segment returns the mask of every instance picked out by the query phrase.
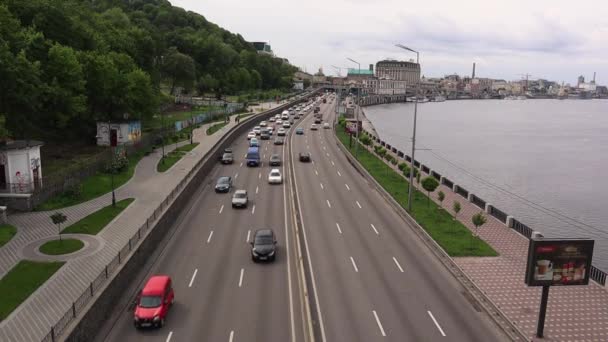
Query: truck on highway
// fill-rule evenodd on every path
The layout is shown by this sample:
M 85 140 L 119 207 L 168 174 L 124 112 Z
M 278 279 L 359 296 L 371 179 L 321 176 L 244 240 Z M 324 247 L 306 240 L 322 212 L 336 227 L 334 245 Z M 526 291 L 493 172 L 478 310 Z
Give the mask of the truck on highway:
M 246 157 L 246 165 L 249 166 L 255 167 L 259 166 L 260 162 L 260 157 L 259 148 L 257 147 L 250 147 L 248 150 Z

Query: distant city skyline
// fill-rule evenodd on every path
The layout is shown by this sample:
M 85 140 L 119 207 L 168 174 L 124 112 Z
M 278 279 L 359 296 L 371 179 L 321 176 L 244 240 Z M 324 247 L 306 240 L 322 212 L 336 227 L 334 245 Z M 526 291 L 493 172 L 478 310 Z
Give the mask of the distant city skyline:
M 192 0 L 171 0 L 172 4 L 201 14 L 209 20 L 235 33 L 240 33 L 247 41 L 267 41 L 278 56 L 286 58 L 294 65 L 314 74 L 322 66 L 326 74 L 337 74 L 332 65 L 343 67 L 357 67 L 345 57 L 357 60 L 364 69 L 382 59 L 408 60 L 416 56 L 393 46 L 400 43 L 420 51 L 422 74 L 427 77 L 441 77 L 448 74 L 471 75 L 473 61 L 477 66 L 476 76 L 509 80 L 521 79 L 521 74 L 531 74 L 530 79 L 541 78 L 575 85 L 579 74 L 590 80 L 597 71 L 597 83 L 608 85 L 608 3 L 597 0 L 592 0 L 588 6 L 577 6 L 570 1 L 537 1 L 515 0 L 503 3 L 480 0 L 418 2 L 405 4 L 397 0 L 340 0 L 331 2 L 312 0 L 305 2 L 270 0 L 247 1 L 239 0 L 210 0 L 203 2 Z

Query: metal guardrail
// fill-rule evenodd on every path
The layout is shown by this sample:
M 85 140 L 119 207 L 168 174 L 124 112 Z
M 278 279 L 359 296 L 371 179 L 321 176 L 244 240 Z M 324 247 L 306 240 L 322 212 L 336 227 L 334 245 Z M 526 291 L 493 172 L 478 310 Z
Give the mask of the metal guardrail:
M 485 201 L 479 197 L 473 194 L 471 194 L 471 202 L 481 208 L 485 210 L 486 202 L 487 201 Z
M 466 199 L 468 199 L 468 194 L 469 194 L 468 190 L 465 189 L 460 186 L 456 186 L 456 193 L 457 193 Z
M 507 223 L 507 214 L 504 212 L 493 206 L 490 206 L 490 210 L 489 214 L 505 224 Z
M 433 176 L 436 180 L 441 181 L 441 175 L 435 171 L 433 169 L 431 172 L 431 176 Z
M 431 170 L 425 165 L 421 165 L 421 169 L 424 173 L 429 174 Z
M 526 225 L 515 219 L 513 219 L 513 225 L 512 229 L 516 230 L 517 232 L 526 237 L 529 239 L 531 238 L 533 231 L 533 229 L 532 229 Z
M 602 285 L 606 286 L 606 280 L 607 276 L 606 272 L 603 271 L 599 269 L 592 265 L 590 269 L 590 278 Z
M 443 177 L 443 184 L 450 188 L 453 188 L 454 184 L 451 180 L 446 177 Z

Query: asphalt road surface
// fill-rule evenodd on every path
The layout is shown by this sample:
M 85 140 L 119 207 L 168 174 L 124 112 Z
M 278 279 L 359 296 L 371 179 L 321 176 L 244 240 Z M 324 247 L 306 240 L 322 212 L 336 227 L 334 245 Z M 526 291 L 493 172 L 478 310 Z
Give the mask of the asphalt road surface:
M 266 342 L 305 341 L 305 309 L 300 299 L 302 288 L 295 262 L 295 226 L 289 187 L 294 181 L 305 242 L 312 272 L 307 275 L 314 287 L 308 289 L 314 302 L 315 330 L 319 341 L 369 342 L 374 341 L 499 341 L 506 340 L 485 314 L 476 312 L 464 295 L 465 291 L 378 193 L 353 168 L 339 149 L 331 129 L 309 130 L 313 115 L 308 115 L 295 124 L 305 128 L 305 135 L 290 134 L 286 141 L 291 148 L 273 145 L 272 140 L 262 141 L 261 153 L 264 164 L 257 168 L 248 168 L 244 162 L 248 142 L 244 135 L 234 143 L 235 161 L 233 165 L 217 165 L 176 224 L 176 231 L 150 270 L 139 276 L 146 279 L 152 274 L 169 274 L 174 282 L 176 300 L 163 329 L 135 330 L 132 310 L 120 309 L 111 322 L 107 322 L 97 341 L 255 341 Z M 273 228 L 277 236 L 279 248 L 276 263 L 256 264 L 251 261 L 250 247 L 247 243 L 255 229 Z M 280 154 L 284 162 L 280 169 L 285 180 L 283 185 L 268 185 L 267 178 L 270 168 L 267 163 L 272 153 Z M 231 197 L 235 189 L 248 189 L 250 201 L 248 209 L 231 209 Z M 232 176 L 235 186 L 230 194 L 215 194 L 213 187 L 218 176 Z M 321 104 L 324 122 L 334 122 L 333 103 Z M 135 279 L 131 289 L 126 289 L 124 303 L 132 299 L 141 282 Z M 298 162 L 298 152 L 311 152 L 312 163 Z M 288 172 L 289 162 L 293 163 L 295 174 Z

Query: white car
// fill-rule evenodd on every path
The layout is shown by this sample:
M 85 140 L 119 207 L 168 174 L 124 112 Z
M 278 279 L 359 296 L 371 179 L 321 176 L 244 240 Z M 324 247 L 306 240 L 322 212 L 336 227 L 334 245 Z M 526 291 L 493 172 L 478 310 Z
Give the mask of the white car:
M 285 128 L 290 128 L 290 123 L 288 121 L 284 121 L 286 122 L 283 122 L 282 127 Z
M 275 122 L 275 117 L 271 117 L 270 119 L 269 117 L 269 122 Z
M 275 123 L 275 124 L 279 126 L 282 125 L 283 121 L 281 119 L 277 119 Z
M 253 128 L 253 132 L 257 135 L 260 135 L 261 133 L 261 128 L 260 126 L 256 126 Z
M 256 137 L 256 133 L 252 131 L 250 132 L 249 132 L 247 136 L 247 140 L 251 140 L 249 139 L 254 138 Z
M 269 174 L 268 179 L 268 183 L 271 184 L 281 184 L 282 182 L 282 176 L 279 170 L 280 169 L 272 169 Z
M 325 129 L 329 129 L 330 127 L 329 123 L 325 122 L 323 125 L 324 130 Z
M 289 118 L 289 114 L 283 114 L 281 117 L 282 120 L 288 120 Z
M 279 128 L 277 132 L 277 135 L 280 136 L 285 136 L 286 134 L 286 130 L 283 128 Z
M 317 130 L 318 129 L 317 125 L 313 123 L 310 128 L 312 130 Z
M 260 127 L 266 127 L 267 126 L 267 122 L 265 121 L 261 121 L 260 123 Z
M 271 135 L 271 137 L 274 133 L 274 129 L 273 127 L 269 127 L 268 130 L 269 135 Z

